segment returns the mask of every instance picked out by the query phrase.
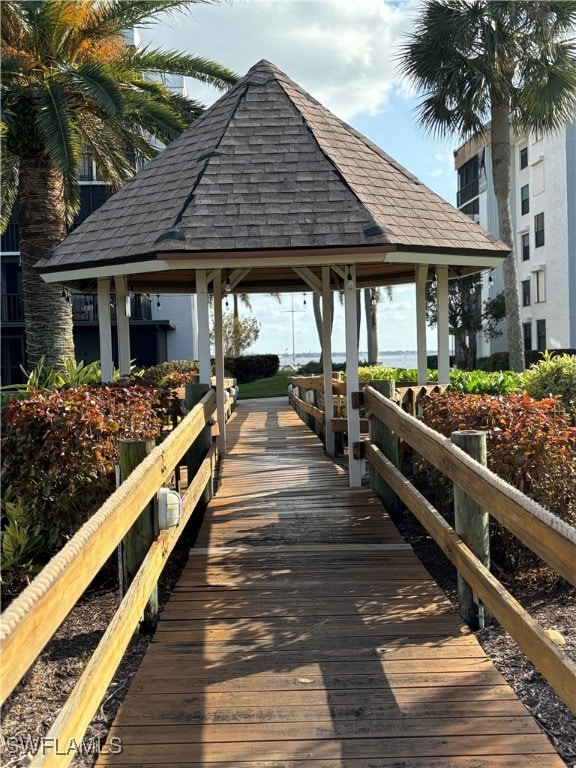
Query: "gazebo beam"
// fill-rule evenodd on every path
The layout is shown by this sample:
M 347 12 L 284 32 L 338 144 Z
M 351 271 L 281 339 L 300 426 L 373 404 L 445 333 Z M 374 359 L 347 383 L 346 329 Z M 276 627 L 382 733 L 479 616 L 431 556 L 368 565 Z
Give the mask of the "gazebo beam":
M 328 454 L 333 456 L 335 451 L 335 438 L 333 430 L 333 411 L 332 378 L 331 311 L 331 300 L 330 267 L 322 267 L 322 330 L 323 334 L 322 345 L 324 388 L 325 438 L 325 447 Z
M 347 421 L 349 464 L 349 478 L 350 488 L 361 488 L 363 465 L 363 461 L 359 459 L 354 459 L 353 444 L 360 441 L 360 422 L 359 411 L 352 406 L 352 393 L 358 391 L 359 387 L 358 364 L 357 317 L 355 266 L 352 263 L 346 267 L 344 286 L 345 319 L 346 357 L 347 407 Z
M 226 448 L 225 392 L 224 383 L 224 366 L 223 333 L 222 288 L 221 274 L 219 270 L 213 281 L 214 315 L 215 357 L 216 392 L 218 433 L 217 440 L 218 452 L 220 456 L 224 455 Z
M 426 321 L 426 297 L 425 292 L 428 269 L 427 265 L 417 265 L 415 269 L 416 273 L 416 316 L 417 338 L 417 359 L 418 381 L 418 385 L 425 385 L 427 381 L 427 345 L 426 330 L 427 326 Z
M 209 316 L 209 302 L 206 270 L 199 269 L 195 272 L 197 300 L 198 339 L 199 377 L 199 383 L 210 385 L 211 376 L 210 353 Z
M 113 366 L 112 343 L 110 293 L 110 278 L 99 278 L 97 284 L 98 312 L 98 319 L 100 350 L 101 378 L 102 382 L 111 382 L 113 379 Z
M 293 270 L 309 287 L 314 292 L 321 295 L 323 290 L 323 284 L 322 279 L 319 280 L 309 268 L 294 268 Z M 321 269 L 324 270 L 325 266 Z
M 127 280 L 125 276 L 116 276 L 114 280 L 115 284 L 116 298 L 117 335 L 118 345 L 118 359 L 120 374 L 122 376 L 130 376 L 130 358 L 131 360 L 130 343 L 129 312 L 127 308 L 130 300 L 127 284 Z
M 438 368 L 438 384 L 448 384 L 450 372 L 449 347 L 449 309 L 448 286 L 448 267 L 444 265 L 437 265 L 436 271 L 437 277 L 437 346 Z

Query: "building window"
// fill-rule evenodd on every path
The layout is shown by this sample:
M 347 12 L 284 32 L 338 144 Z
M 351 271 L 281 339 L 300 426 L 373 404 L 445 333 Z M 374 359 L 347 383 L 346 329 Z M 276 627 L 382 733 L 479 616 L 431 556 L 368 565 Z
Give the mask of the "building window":
M 521 187 L 521 214 L 524 215 L 529 213 L 529 185 L 525 185 Z
M 536 321 L 537 343 L 537 350 L 542 352 L 546 350 L 546 319 L 541 319 Z
M 525 169 L 528 165 L 528 147 L 523 147 L 520 151 L 520 170 Z
M 478 197 L 473 200 L 462 207 L 460 210 L 475 222 L 479 224 L 479 199 Z
M 531 322 L 523 323 L 524 349 L 526 352 L 532 350 L 532 326 Z
M 535 196 L 544 192 L 544 163 L 543 159 L 541 159 L 533 164 L 531 171 L 531 177 L 532 195 Z
M 541 303 L 546 300 L 545 283 L 545 271 L 542 269 L 534 272 L 535 298 L 535 303 Z
M 521 245 L 522 261 L 527 261 L 530 257 L 530 237 L 529 233 L 524 233 L 521 237 Z
M 544 213 L 540 213 L 535 216 L 534 220 L 535 224 L 535 247 L 540 247 L 544 245 L 545 241 L 544 217 Z
M 457 205 L 459 208 L 465 203 L 478 196 L 479 192 L 479 158 L 476 154 L 474 157 L 458 169 L 458 182 Z
M 526 307 L 530 305 L 531 301 L 531 292 L 530 279 L 521 281 L 522 295 L 522 306 Z

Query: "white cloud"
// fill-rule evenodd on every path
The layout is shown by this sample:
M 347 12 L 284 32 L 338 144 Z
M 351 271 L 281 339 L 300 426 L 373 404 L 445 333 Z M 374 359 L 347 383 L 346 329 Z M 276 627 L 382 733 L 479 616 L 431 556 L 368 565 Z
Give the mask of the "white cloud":
M 192 51 L 196 54 L 214 58 L 242 75 L 261 58 L 269 59 L 341 118 L 347 121 L 360 114 L 373 115 L 381 113 L 394 93 L 404 89 L 395 70 L 394 56 L 403 34 L 407 31 L 415 4 L 414 0 L 394 4 L 383 0 L 277 0 L 268 2 L 253 2 L 213 5 L 196 5 L 189 15 L 178 14 L 161 25 L 141 32 L 141 38 L 155 46 Z M 188 91 L 208 104 L 214 99 L 214 93 L 191 84 Z

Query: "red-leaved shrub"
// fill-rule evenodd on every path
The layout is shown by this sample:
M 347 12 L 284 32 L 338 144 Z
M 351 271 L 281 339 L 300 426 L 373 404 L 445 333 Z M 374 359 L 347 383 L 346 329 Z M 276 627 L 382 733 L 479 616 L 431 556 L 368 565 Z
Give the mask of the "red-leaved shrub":
M 119 438 L 138 439 L 158 436 L 162 425 L 163 394 L 160 390 L 117 384 L 106 384 L 67 389 L 49 390 L 33 393 L 25 400 L 10 400 L 2 411 L 2 482 L 11 487 L 12 497 L 24 505 L 31 520 L 40 526 L 48 554 L 58 549 L 75 530 L 96 511 L 114 489 L 114 467 L 117 462 Z

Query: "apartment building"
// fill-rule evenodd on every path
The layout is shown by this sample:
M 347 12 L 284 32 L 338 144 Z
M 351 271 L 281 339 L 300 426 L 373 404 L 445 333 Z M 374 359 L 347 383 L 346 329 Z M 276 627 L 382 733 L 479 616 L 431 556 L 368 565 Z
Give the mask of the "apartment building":
M 526 350 L 576 348 L 576 121 L 561 132 L 551 136 L 534 133 L 512 136 L 512 181 L 511 200 L 524 344 Z M 458 192 L 457 207 L 492 234 L 498 235 L 498 216 L 492 180 L 489 128 L 484 137 L 467 142 L 455 152 L 455 166 L 458 176 Z M 502 336 L 488 341 L 479 338 L 479 357 L 507 349 L 506 330 L 504 323 Z M 492 272 L 492 286 L 488 286 L 488 276 L 484 275 L 482 290 L 483 297 L 503 291 L 501 268 Z

